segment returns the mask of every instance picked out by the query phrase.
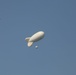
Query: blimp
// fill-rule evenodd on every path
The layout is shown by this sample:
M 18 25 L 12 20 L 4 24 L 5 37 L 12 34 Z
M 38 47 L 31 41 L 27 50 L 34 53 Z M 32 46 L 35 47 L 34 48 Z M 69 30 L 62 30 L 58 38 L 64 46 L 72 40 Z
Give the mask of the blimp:
M 33 43 L 38 41 L 44 38 L 44 34 L 45 35 L 43 31 L 39 31 L 37 32 L 30 37 L 25 38 L 25 39 L 27 42 L 27 46 L 30 47 L 34 44 Z M 37 48 L 37 47 L 36 46 L 36 48 Z

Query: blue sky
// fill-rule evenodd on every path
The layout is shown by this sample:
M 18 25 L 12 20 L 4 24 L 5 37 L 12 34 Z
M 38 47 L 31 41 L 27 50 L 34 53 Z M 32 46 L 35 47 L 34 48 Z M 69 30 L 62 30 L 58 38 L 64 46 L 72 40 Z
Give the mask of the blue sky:
M 0 0 L 0 75 L 76 75 L 76 1 L 74 0 Z M 45 38 L 40 41 L 36 43 L 30 48 L 27 47 L 27 44 L 24 39 L 34 34 L 36 32 L 41 30 L 45 32 Z M 34 49 L 35 45 L 38 45 L 39 47 L 38 49 Z

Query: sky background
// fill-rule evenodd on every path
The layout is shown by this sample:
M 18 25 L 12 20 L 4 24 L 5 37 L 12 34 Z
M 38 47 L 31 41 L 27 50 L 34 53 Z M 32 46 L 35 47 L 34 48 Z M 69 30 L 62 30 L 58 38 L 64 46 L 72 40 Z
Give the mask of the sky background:
M 74 0 L 0 0 L 0 75 L 76 75 L 76 1 Z M 38 31 L 40 31 L 41 30 L 45 32 L 45 36 L 42 40 L 35 43 L 33 45 L 30 49 L 29 47 L 28 49 L 26 41 L 24 39 L 31 36 Z M 35 45 L 37 45 L 40 47 L 37 49 L 35 49 Z

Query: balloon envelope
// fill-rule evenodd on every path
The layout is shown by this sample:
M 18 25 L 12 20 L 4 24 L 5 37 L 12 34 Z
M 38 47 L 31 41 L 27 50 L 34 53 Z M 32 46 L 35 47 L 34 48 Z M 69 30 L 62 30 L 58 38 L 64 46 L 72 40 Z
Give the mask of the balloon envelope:
M 35 46 L 36 50 L 38 47 L 39 46 Z

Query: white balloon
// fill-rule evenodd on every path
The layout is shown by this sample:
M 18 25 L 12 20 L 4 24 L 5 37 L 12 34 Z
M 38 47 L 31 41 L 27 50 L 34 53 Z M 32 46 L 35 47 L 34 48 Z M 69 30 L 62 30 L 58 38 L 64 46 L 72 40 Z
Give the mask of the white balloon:
M 38 47 L 39 46 L 35 46 L 36 50 Z

